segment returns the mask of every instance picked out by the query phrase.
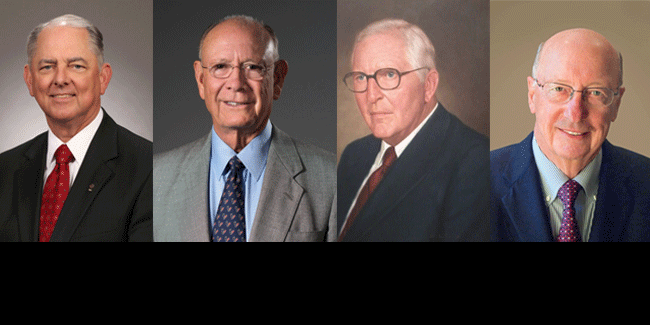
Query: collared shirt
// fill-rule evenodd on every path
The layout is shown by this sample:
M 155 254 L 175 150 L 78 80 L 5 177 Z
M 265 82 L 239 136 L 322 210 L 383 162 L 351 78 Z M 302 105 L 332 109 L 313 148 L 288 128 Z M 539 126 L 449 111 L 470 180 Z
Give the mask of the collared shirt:
M 74 158 L 74 160 L 69 163 L 70 181 L 70 187 L 71 187 L 81 166 L 91 142 L 101 123 L 104 114 L 101 108 L 99 112 L 92 122 L 85 127 L 75 135 L 66 143 L 62 141 L 53 133 L 51 129 L 48 130 L 48 140 L 46 161 L 43 186 L 44 187 L 48 176 L 56 166 L 56 160 L 54 156 L 55 151 L 63 144 L 66 144 L 70 150 Z
M 272 125 L 269 120 L 266 126 L 261 133 L 250 142 L 238 154 L 224 142 L 222 141 L 212 127 L 212 134 L 210 164 L 209 182 L 210 230 L 214 222 L 225 183 L 228 176 L 231 171 L 224 173 L 229 160 L 236 155 L 244 165 L 243 180 L 246 227 L 246 238 L 249 239 L 251 231 L 258 205 L 265 172 L 268 153 L 271 141 Z
M 546 205 L 549 210 L 550 222 L 554 237 L 558 237 L 564 206 L 560 199 L 557 195 L 560 188 L 569 178 L 543 154 L 537 143 L 535 137 L 533 137 L 532 144 L 534 157 L 539 171 L 545 201 Z M 574 179 L 582 186 L 584 190 L 579 192 L 574 205 L 576 212 L 576 220 L 580 228 L 582 240 L 586 243 L 589 239 L 595 209 L 598 187 L 598 180 L 602 158 L 602 148 L 596 156 Z
M 373 172 L 378 169 L 382 165 L 383 161 L 383 156 L 385 152 L 391 145 L 382 140 L 380 149 L 374 161 L 374 162 L 358 190 L 355 197 L 347 213 L 348 217 L 354 207 L 361 190 Z M 437 108 L 440 103 L 436 103 L 435 107 L 433 109 L 425 119 L 404 139 L 400 143 L 395 146 L 395 152 L 398 159 L 400 156 L 427 121 L 429 120 Z M 347 216 L 345 221 L 347 222 Z M 343 229 L 344 224 L 341 228 Z

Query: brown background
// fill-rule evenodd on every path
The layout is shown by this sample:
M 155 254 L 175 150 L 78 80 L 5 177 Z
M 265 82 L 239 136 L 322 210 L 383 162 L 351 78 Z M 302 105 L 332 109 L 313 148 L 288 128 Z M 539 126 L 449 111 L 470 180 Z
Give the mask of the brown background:
M 489 115 L 489 2 L 484 0 L 458 1 L 454 0 L 406 1 L 349 1 L 339 0 L 337 4 L 337 155 L 338 158 L 347 144 L 354 140 L 370 133 L 358 110 L 353 93 L 346 88 L 342 81 L 343 76 L 350 71 L 350 55 L 356 33 L 372 22 L 385 18 L 400 18 L 417 25 L 422 28 L 431 40 L 436 50 L 436 62 L 440 77 L 437 93 L 438 99 L 442 105 L 469 126 L 486 135 L 490 134 Z
M 650 157 L 650 90 L 650 1 L 573 1 L 569 2 L 541 1 L 492 1 L 490 8 L 491 21 L 490 74 L 491 78 L 490 139 L 492 149 L 519 142 L 533 129 L 535 119 L 528 106 L 526 77 L 530 75 L 537 48 L 540 43 L 561 30 L 580 27 L 594 30 L 604 35 L 623 56 L 623 84 L 626 88 L 619 110 L 617 120 L 611 124 L 608 140 L 613 143 Z

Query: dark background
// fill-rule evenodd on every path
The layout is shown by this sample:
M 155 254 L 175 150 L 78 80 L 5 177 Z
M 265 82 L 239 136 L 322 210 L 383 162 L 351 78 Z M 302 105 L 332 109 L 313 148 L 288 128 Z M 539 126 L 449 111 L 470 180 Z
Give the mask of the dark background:
M 336 1 L 253 1 L 156 1 L 154 11 L 154 130 L 156 137 L 154 144 L 154 153 L 165 151 L 199 138 L 209 133 L 213 122 L 198 91 L 194 75 L 193 62 L 198 59 L 198 48 L 201 35 L 209 25 L 229 15 L 242 14 L 259 19 L 273 28 L 279 40 L 279 50 L 280 58 L 288 61 L 289 69 L 280 98 L 274 102 L 270 119 L 273 124 L 293 137 L 335 153 L 336 146 Z

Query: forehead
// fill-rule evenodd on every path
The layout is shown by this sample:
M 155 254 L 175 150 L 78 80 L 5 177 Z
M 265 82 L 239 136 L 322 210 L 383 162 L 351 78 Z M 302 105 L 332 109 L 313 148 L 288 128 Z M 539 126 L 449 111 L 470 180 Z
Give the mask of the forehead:
M 370 73 L 382 68 L 390 67 L 400 69 L 407 69 L 411 68 L 406 56 L 406 46 L 403 38 L 398 35 L 394 32 L 381 32 L 381 33 L 370 35 L 358 42 L 354 50 L 352 64 L 352 69 Z
M 607 45 L 600 42 L 588 42 L 573 40 L 563 40 L 555 42 L 544 48 L 540 59 L 539 74 L 544 77 L 556 81 L 572 82 L 573 81 L 585 83 L 604 84 L 616 83 L 619 75 L 619 69 L 618 56 L 617 52 Z M 617 85 L 609 85 L 613 87 Z
M 54 27 L 46 27 L 38 35 L 35 57 L 42 58 L 47 57 L 66 56 L 70 55 L 83 57 L 89 59 L 94 58 L 90 46 L 88 31 L 84 28 L 58 26 Z
M 234 54 L 245 60 L 258 60 L 262 59 L 266 51 L 267 44 L 269 43 L 269 36 L 258 28 L 238 22 L 227 21 L 220 24 L 211 30 L 205 38 L 202 51 L 202 55 L 204 59 L 212 60 L 221 59 L 234 59 Z

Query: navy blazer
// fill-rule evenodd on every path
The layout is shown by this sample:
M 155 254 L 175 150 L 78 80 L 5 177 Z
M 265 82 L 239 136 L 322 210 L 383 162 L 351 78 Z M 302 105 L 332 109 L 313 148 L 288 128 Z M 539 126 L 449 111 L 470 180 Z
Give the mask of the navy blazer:
M 525 241 L 546 242 L 554 241 L 550 224 L 549 213 L 544 201 L 539 173 L 533 156 L 532 145 L 533 132 L 521 142 L 490 152 L 491 168 L 491 196 L 490 201 L 492 218 L 496 221 L 496 225 L 493 239 L 497 241 Z M 650 159 L 625 149 L 614 146 L 606 140 L 602 146 L 602 161 L 599 178 L 599 185 L 592 227 L 589 242 L 650 241 Z
M 152 142 L 142 138 L 115 123 L 111 117 L 104 111 L 104 117 L 91 143 L 61 211 L 51 238 L 52 242 L 67 241 L 153 241 L 152 210 Z M 0 154 L 0 241 L 38 241 L 38 230 L 47 146 L 47 131 L 15 148 Z
M 409 145 L 389 169 L 356 218 L 342 241 L 478 241 L 489 240 L 488 188 L 489 150 L 488 139 L 465 125 L 440 104 Z M 338 227 L 340 231 L 352 203 L 380 148 L 381 140 L 370 135 L 350 143 L 342 154 L 338 168 Z

